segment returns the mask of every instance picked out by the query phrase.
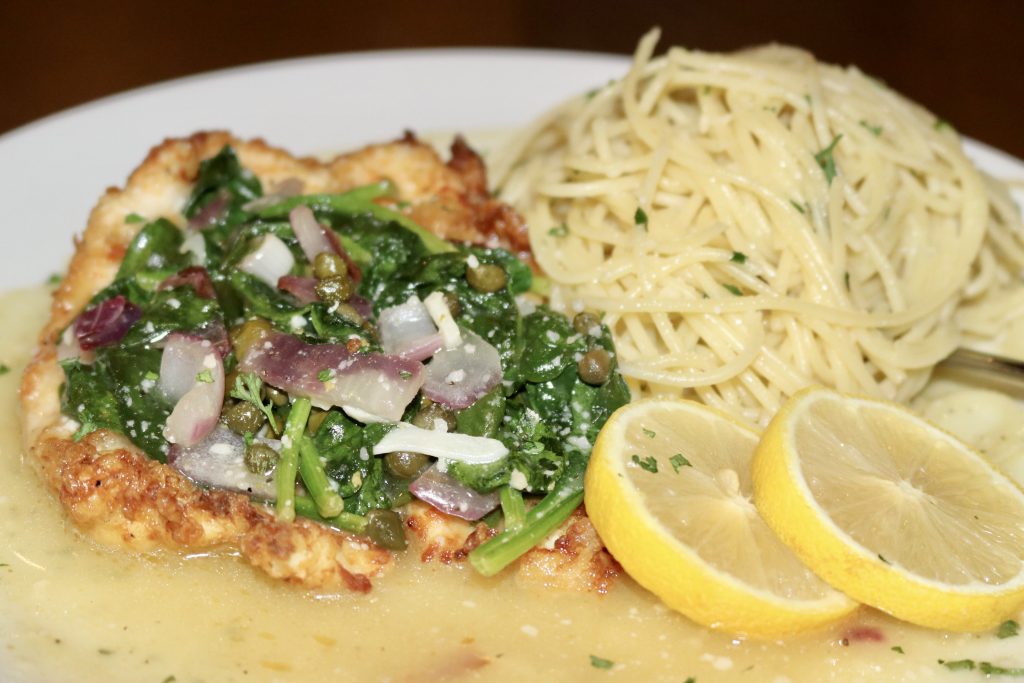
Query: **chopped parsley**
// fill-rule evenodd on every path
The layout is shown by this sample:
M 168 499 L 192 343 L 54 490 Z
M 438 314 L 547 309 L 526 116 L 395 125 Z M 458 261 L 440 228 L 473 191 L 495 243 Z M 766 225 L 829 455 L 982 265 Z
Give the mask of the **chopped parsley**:
M 330 369 L 323 369 L 318 372 L 317 377 L 319 381 L 325 383 L 331 380 L 333 376 L 333 371 Z
M 645 211 L 641 207 L 637 207 L 636 211 L 634 215 L 634 220 L 636 225 L 641 227 L 646 231 L 648 224 L 648 217 Z
M 8 365 L 4 364 L 0 364 L 0 376 L 8 374 L 10 372 L 10 368 Z
M 975 663 L 972 659 L 967 659 L 948 661 L 939 659 L 938 663 L 943 666 L 952 671 L 963 670 L 973 670 L 977 667 Z
M 877 125 L 873 125 L 868 122 L 864 120 L 860 120 L 859 124 L 875 136 L 877 137 L 882 134 L 882 127 Z
M 262 379 L 254 373 L 241 373 L 236 376 L 235 385 L 230 392 L 230 396 L 239 400 L 250 402 L 263 412 L 272 428 L 277 424 L 272 411 L 272 404 L 264 403 L 261 397 Z
M 54 286 L 58 285 L 61 281 L 63 277 L 61 273 L 52 273 L 47 279 L 46 284 L 51 285 L 49 286 Z
M 692 467 L 692 463 L 684 456 L 679 452 L 668 459 L 675 473 L 678 473 L 682 467 Z
M 130 224 L 140 223 L 145 222 L 145 218 L 137 213 L 133 212 L 126 215 L 125 219 L 125 223 Z
M 559 238 L 566 237 L 569 233 L 567 225 L 566 226 L 564 223 L 557 226 L 551 227 L 548 231 L 548 235 Z
M 850 274 L 847 270 L 845 273 L 844 271 L 844 283 L 847 290 L 851 289 L 850 288 Z
M 733 251 L 731 256 L 730 261 L 740 264 L 744 264 L 747 260 L 747 256 L 743 253 L 738 251 Z
M 651 473 L 658 473 L 658 467 L 656 459 L 652 456 L 648 456 L 642 459 L 641 459 L 639 455 L 633 454 L 631 460 L 642 469 Z
M 886 564 L 891 564 L 891 562 L 885 558 L 880 552 L 877 556 L 879 560 Z
M 412 377 L 412 373 L 410 371 L 406 370 L 400 370 L 399 374 L 402 379 L 409 379 Z
M 742 296 L 742 292 L 739 287 L 735 285 L 726 283 L 727 284 L 723 284 L 723 287 L 734 295 L 738 296 Z
M 1019 623 L 1013 620 L 1008 620 L 1001 623 L 996 634 L 998 639 L 1004 639 L 1016 636 L 1019 634 Z
M 590 662 L 592 667 L 599 669 L 606 670 L 611 669 L 614 665 L 614 661 L 594 655 L 590 655 Z
M 905 654 L 905 653 L 902 647 L 898 645 L 890 647 L 890 650 L 897 653 L 901 654 Z
M 1006 667 L 995 665 L 987 661 L 976 662 L 970 659 L 965 659 L 950 661 L 940 660 L 937 662 L 943 666 L 952 671 L 964 670 L 969 671 L 977 670 L 981 673 L 987 676 L 998 675 L 1016 677 L 1024 677 L 1024 667 Z
M 814 155 L 816 161 L 824 172 L 828 184 L 831 184 L 832 180 L 837 176 L 835 162 L 833 155 L 835 148 L 843 136 L 839 133 L 828 146 Z
M 952 125 L 947 121 L 943 119 L 936 119 L 933 125 L 933 127 L 936 131 L 951 130 L 953 129 Z
M 114 651 L 106 648 L 99 648 L 97 652 L 101 655 L 110 655 L 114 654 Z
M 656 437 L 656 432 L 652 430 L 646 429 L 648 428 L 643 428 L 643 432 L 648 438 L 652 438 L 652 439 Z
M 212 383 L 214 380 L 211 371 L 207 368 L 198 373 L 195 378 L 197 382 L 208 383 Z
M 159 380 L 159 375 L 155 372 L 149 369 L 144 375 L 144 380 L 155 381 Z
M 802 205 L 796 201 L 791 199 L 790 202 L 793 207 L 799 212 L 804 215 L 805 209 L 803 205 Z
M 978 668 L 980 672 L 988 676 L 995 675 L 1001 675 L 1015 677 L 1024 677 L 1024 667 L 1005 667 L 994 665 L 991 662 L 983 661 L 978 663 Z

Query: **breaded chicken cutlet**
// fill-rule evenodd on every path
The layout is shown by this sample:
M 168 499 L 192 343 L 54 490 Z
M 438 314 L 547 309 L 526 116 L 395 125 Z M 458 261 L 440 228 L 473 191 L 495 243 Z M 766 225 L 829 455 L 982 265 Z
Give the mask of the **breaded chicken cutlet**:
M 435 151 L 409 134 L 394 143 L 370 146 L 327 162 L 292 156 L 261 141 L 242 141 L 215 131 L 167 141 L 153 149 L 122 189 L 109 189 L 91 213 L 65 277 L 55 293 L 49 322 L 41 333 L 39 351 L 24 375 L 21 387 L 23 432 L 29 454 L 77 527 L 103 543 L 137 550 L 231 548 L 271 576 L 308 587 L 365 591 L 394 564 L 394 554 L 360 536 L 301 517 L 289 522 L 279 520 L 273 510 L 239 492 L 198 485 L 175 469 L 148 456 L 124 434 L 103 428 L 73 439 L 81 424 L 62 414 L 61 393 L 66 377 L 57 360 L 61 335 L 114 277 L 140 227 L 130 216 L 162 217 L 181 227 L 188 222 L 182 213 L 203 162 L 230 145 L 243 165 L 268 189 L 300 182 L 304 193 L 337 193 L 385 180 L 394 184 L 404 214 L 434 234 L 450 240 L 502 247 L 528 261 L 529 248 L 523 223 L 511 208 L 489 197 L 482 160 L 458 138 L 452 146 L 452 159 L 444 164 Z M 619 571 L 581 511 L 576 512 L 543 545 L 529 552 L 519 563 L 519 576 L 529 581 L 604 593 Z M 415 500 L 403 507 L 403 520 L 415 552 L 425 561 L 458 562 L 495 532 L 483 523 L 463 521 Z

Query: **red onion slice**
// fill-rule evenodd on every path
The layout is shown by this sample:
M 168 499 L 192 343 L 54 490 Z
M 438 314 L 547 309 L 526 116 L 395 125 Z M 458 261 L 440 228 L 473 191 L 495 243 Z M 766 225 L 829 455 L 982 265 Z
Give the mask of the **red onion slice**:
M 293 231 L 308 261 L 313 263 L 317 255 L 324 252 L 334 253 L 333 246 L 326 236 L 326 231 L 317 221 L 311 209 L 303 204 L 292 209 L 289 214 L 289 220 Z
M 295 396 L 308 397 L 318 407 L 349 406 L 392 421 L 398 421 L 409 403 L 420 389 L 424 376 L 422 364 L 408 359 L 377 353 L 353 353 L 343 344 L 309 344 L 294 336 L 275 331 L 266 333 L 238 363 L 242 372 L 254 372 L 266 382 Z M 331 375 L 326 381 L 319 378 L 325 371 Z
M 86 309 L 78 318 L 74 325 L 74 333 L 81 349 L 86 351 L 115 343 L 121 340 L 135 322 L 141 318 L 143 310 L 130 302 L 122 295 L 118 295 Z
M 443 349 L 437 352 L 427 367 L 422 391 L 425 397 L 453 409 L 466 408 L 488 392 L 502 380 L 503 373 L 498 352 L 493 346 L 471 331 L 462 328 L 462 343 L 456 347 Z
M 418 498 L 444 513 L 470 521 L 478 520 L 498 506 L 500 501 L 498 492 L 480 493 L 466 486 L 451 476 L 437 469 L 436 465 L 430 467 L 418 478 L 409 485 L 409 491 Z
M 256 249 L 245 256 L 238 264 L 239 269 L 262 280 L 272 287 L 276 287 L 279 280 L 282 276 L 289 274 L 295 262 L 291 252 L 282 240 L 273 234 L 265 234 Z
M 430 357 L 441 348 L 442 339 L 427 309 L 418 297 L 412 296 L 405 303 L 383 309 L 378 317 L 378 328 L 382 349 L 387 353 L 417 360 L 424 360 Z
M 198 266 L 192 266 L 183 269 L 177 273 L 164 279 L 158 286 L 157 290 L 164 290 L 182 286 L 191 286 L 199 297 L 211 300 L 216 300 L 216 294 L 212 280 L 204 267 Z
M 246 468 L 244 460 L 245 443 L 243 438 L 223 425 L 217 425 L 205 438 L 192 446 L 172 445 L 168 454 L 168 464 L 194 482 L 200 485 L 242 492 L 263 500 L 273 500 L 276 496 L 274 472 L 266 475 L 253 473 Z M 279 442 L 263 439 L 258 439 L 278 449 Z
M 293 230 L 308 261 L 313 263 L 317 255 L 324 252 L 337 254 L 345 261 L 350 278 L 357 284 L 361 281 L 361 271 L 345 250 L 337 236 L 332 230 L 318 223 L 310 207 L 303 205 L 298 205 L 289 212 L 289 220 Z
M 195 445 L 209 434 L 218 421 L 223 403 L 225 376 L 223 360 L 211 341 L 179 333 L 172 333 L 166 340 L 161 361 L 159 389 L 170 401 L 175 401 L 175 405 L 165 425 L 164 434 L 168 441 L 187 447 Z
M 198 230 L 208 227 L 220 221 L 226 213 L 230 205 L 231 199 L 228 193 L 224 192 L 208 202 L 200 211 L 189 220 L 187 226 L 189 229 Z
M 317 283 L 317 279 L 313 277 L 303 277 L 290 275 L 286 275 L 279 278 L 277 285 L 278 288 L 290 294 L 302 305 L 318 302 L 320 298 L 315 289 Z

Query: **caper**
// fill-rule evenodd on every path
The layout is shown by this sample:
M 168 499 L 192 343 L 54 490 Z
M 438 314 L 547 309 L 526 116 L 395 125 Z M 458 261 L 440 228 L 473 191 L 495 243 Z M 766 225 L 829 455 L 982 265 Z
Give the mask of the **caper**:
M 399 477 L 410 479 L 416 477 L 430 464 L 431 460 L 428 456 L 419 453 L 411 452 L 393 452 L 384 455 L 384 464 L 391 473 Z
M 259 344 L 262 344 L 272 331 L 271 323 L 261 318 L 254 318 L 231 330 L 230 338 L 237 358 L 241 360 L 254 348 Z
M 244 461 L 247 469 L 254 474 L 267 474 L 275 467 L 279 459 L 278 453 L 272 447 L 260 442 L 254 442 L 245 448 Z
M 256 434 L 266 421 L 265 415 L 254 405 L 247 401 L 240 401 L 224 410 L 224 421 L 231 430 L 239 434 Z
M 611 360 L 607 351 L 600 347 L 594 347 L 582 357 L 578 363 L 578 373 L 581 380 L 586 383 L 592 385 L 599 385 L 605 382 L 608 378 L 611 368 Z
M 585 311 L 577 314 L 573 320 L 573 327 L 576 332 L 582 335 L 589 334 L 591 329 L 596 326 L 600 326 L 601 322 L 600 317 L 593 313 Z
M 306 427 L 308 432 L 315 435 L 316 433 L 327 416 L 328 412 L 324 410 L 313 408 L 309 416 Z
M 443 294 L 446 305 L 452 317 L 456 318 L 461 314 L 462 310 L 461 303 L 457 294 L 446 290 Z
M 507 279 L 506 273 L 502 267 L 494 264 L 482 264 L 475 267 L 471 267 L 466 270 L 466 278 L 469 284 L 475 289 L 481 292 L 490 293 L 495 292 L 501 289 L 505 286 Z
M 395 511 L 387 509 L 372 509 L 367 515 L 367 524 L 364 533 L 376 544 L 384 548 L 395 550 L 404 550 L 407 546 L 402 519 Z
M 423 429 L 433 430 L 435 427 L 435 420 L 440 419 L 444 420 L 448 432 L 454 432 L 457 428 L 457 418 L 455 412 L 439 404 L 425 401 L 417 413 L 412 420 L 412 424 Z
M 347 265 L 343 259 L 338 255 L 330 252 L 322 252 L 317 254 L 314 260 L 314 274 L 317 279 L 325 279 L 337 275 L 347 273 Z
M 318 281 L 315 287 L 315 291 L 322 301 L 329 305 L 336 304 L 340 304 L 348 301 L 354 292 L 354 286 L 351 280 L 347 274 L 337 274 L 325 278 Z
M 261 388 L 261 397 L 265 400 L 271 401 L 275 406 L 280 407 L 289 403 L 289 399 L 288 394 L 279 390 L 272 386 L 265 384 L 263 384 Z
M 351 304 L 345 303 L 338 303 L 334 309 L 334 313 L 346 319 L 355 324 L 365 328 L 370 327 L 368 323 L 363 317 Z

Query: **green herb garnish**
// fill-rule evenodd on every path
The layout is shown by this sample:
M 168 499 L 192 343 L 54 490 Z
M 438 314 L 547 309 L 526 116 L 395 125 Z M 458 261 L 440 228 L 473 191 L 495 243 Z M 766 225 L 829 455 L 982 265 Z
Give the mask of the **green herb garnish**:
M 641 227 L 646 231 L 648 224 L 648 217 L 645 211 L 641 207 L 637 207 L 636 211 L 634 215 L 634 220 L 636 225 Z
M 646 429 L 648 428 L 643 428 L 643 432 L 648 438 L 652 438 L 652 439 L 656 437 L 656 432 L 652 430 Z
M 743 294 L 741 289 L 735 285 L 726 283 L 727 284 L 723 284 L 723 287 L 734 295 L 737 296 L 742 296 Z
M 804 215 L 805 209 L 803 205 L 802 205 L 796 201 L 791 199 L 790 202 L 793 207 L 799 212 Z
M 898 645 L 897 645 L 890 648 L 892 652 L 893 651 L 900 654 L 905 654 L 905 653 L 902 647 Z
M 738 251 L 733 251 L 730 261 L 740 264 L 744 264 L 747 260 L 747 256 L 743 253 Z
M 631 460 L 642 469 L 651 473 L 658 473 L 658 467 L 656 459 L 652 456 L 648 456 L 642 459 L 641 459 L 639 455 L 633 454 Z
M 828 146 L 814 155 L 815 160 L 824 172 L 828 184 L 830 184 L 837 174 L 833 153 L 837 145 L 843 136 L 839 133 Z
M 1007 620 L 1001 623 L 996 634 L 998 639 L 1004 639 L 1016 636 L 1019 634 L 1019 623 L 1013 620 Z
M 331 380 L 334 375 L 333 370 L 329 369 L 323 369 L 318 372 L 317 377 L 320 382 L 325 383 Z
M 943 666 L 952 671 L 963 670 L 974 670 L 976 666 L 975 662 L 970 659 L 965 659 L 950 661 L 939 659 L 938 663 Z
M 214 381 L 210 369 L 204 369 L 198 373 L 195 378 L 197 382 L 206 383 L 211 383 Z
M 864 120 L 860 120 L 859 124 L 875 136 L 877 137 L 881 135 L 883 130 L 881 126 L 871 124 Z
M 277 423 L 274 416 L 271 403 L 265 403 L 261 397 L 262 379 L 254 373 L 241 373 L 236 377 L 235 384 L 230 393 L 231 397 L 251 403 L 261 410 L 267 418 L 271 428 L 275 430 Z
M 125 224 L 132 224 L 145 222 L 145 218 L 137 213 L 133 212 L 128 214 L 127 214 L 124 220 Z
M 614 662 L 611 660 L 599 657 L 595 655 L 590 655 L 590 662 L 592 667 L 599 669 L 606 670 L 610 669 L 614 666 Z
M 559 238 L 566 237 L 569 233 L 568 227 L 564 224 L 560 224 L 560 225 L 552 227 L 548 230 L 548 235 Z
M 677 453 L 669 458 L 669 461 L 672 466 L 675 473 L 678 473 L 682 467 L 692 467 L 692 463 L 684 456 L 680 453 Z
M 10 372 L 10 368 L 8 365 L 4 364 L 0 364 L 0 376 L 8 374 Z

